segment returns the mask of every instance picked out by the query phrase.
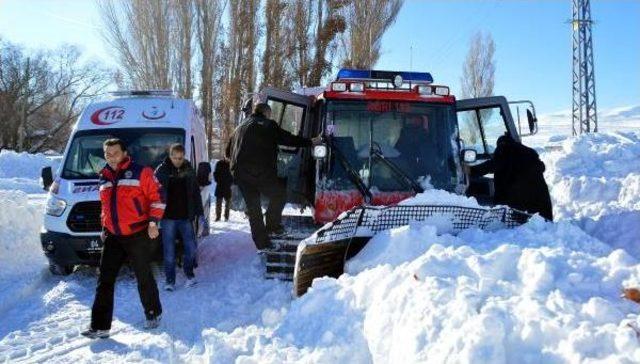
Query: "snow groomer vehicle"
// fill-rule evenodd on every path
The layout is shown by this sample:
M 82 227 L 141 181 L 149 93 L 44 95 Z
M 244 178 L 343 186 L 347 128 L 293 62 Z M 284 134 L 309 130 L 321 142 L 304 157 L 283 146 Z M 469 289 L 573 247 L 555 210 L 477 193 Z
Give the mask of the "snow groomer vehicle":
M 506 132 L 519 142 L 522 135 L 521 113 L 526 136 L 538 131 L 534 105 L 529 101 L 508 102 L 503 96 L 456 100 L 447 86 L 434 84 L 430 73 L 342 69 L 327 87 L 300 89 L 293 93 L 266 87 L 257 97 L 272 107 L 272 118 L 289 132 L 307 137 L 322 135 L 325 143 L 312 149 L 279 147 L 278 174 L 287 185 L 288 203 L 312 210 L 312 216 L 301 214 L 284 216 L 283 222 L 290 234 L 273 242 L 277 248 L 266 253 L 266 277 L 294 280 L 294 295 L 305 294 L 314 278 L 325 276 L 337 277 L 344 272 L 344 263 L 360 251 L 376 232 L 429 218 L 437 214 L 451 218 L 455 231 L 473 226 L 484 227 L 497 223 L 512 227 L 526 221 L 528 215 L 505 206 L 480 208 L 438 205 L 403 206 L 397 203 L 431 188 L 473 196 L 483 205 L 490 204 L 493 191 L 492 178 L 470 178 L 463 173 L 463 163 L 479 163 L 492 157 L 497 138 Z M 517 123 L 513 120 L 512 109 L 517 110 Z

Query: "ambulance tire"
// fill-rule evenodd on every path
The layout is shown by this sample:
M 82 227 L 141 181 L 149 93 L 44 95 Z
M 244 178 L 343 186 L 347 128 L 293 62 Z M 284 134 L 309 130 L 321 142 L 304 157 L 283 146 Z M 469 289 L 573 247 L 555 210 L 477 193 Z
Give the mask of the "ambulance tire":
M 49 271 L 54 275 L 62 276 L 66 276 L 70 275 L 73 271 L 74 269 L 74 265 L 61 265 L 53 263 L 49 263 Z

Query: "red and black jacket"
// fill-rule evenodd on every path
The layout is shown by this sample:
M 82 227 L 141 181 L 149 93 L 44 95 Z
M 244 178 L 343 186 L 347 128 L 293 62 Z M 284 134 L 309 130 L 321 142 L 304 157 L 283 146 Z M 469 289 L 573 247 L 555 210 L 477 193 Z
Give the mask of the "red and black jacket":
M 126 236 L 139 232 L 147 228 L 149 221 L 159 222 L 164 214 L 165 204 L 159 191 L 160 186 L 151 168 L 140 166 L 134 162 L 127 156 L 118 166 L 115 171 L 108 165 L 104 167 L 100 173 L 100 196 L 102 208 L 101 215 L 102 226 L 112 234 Z

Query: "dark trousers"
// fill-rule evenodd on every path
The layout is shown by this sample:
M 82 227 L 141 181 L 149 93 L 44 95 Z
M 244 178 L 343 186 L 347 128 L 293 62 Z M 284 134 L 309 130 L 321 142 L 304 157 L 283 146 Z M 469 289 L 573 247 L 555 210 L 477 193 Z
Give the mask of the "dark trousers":
M 149 238 L 145 229 L 144 231 L 125 237 L 108 234 L 105 241 L 102 253 L 96 294 L 92 309 L 91 328 L 97 330 L 107 330 L 111 328 L 113 312 L 115 282 L 119 271 L 128 256 L 136 277 L 140 299 L 147 319 L 151 319 L 161 314 L 162 310 L 157 287 L 150 265 L 151 258 Z
M 250 183 L 240 180 L 236 182 L 241 192 L 246 205 L 246 212 L 249 218 L 253 241 L 258 249 L 263 249 L 271 247 L 271 242 L 268 235 L 268 231 L 277 227 L 281 224 L 282 216 L 282 212 L 286 202 L 286 189 L 281 182 L 274 178 L 273 180 L 267 180 L 260 184 Z M 265 196 L 269 201 L 266 213 L 266 227 L 263 221 L 263 217 L 261 205 L 261 196 Z
M 224 217 L 226 221 L 229 217 L 231 198 L 230 194 L 229 196 L 220 197 L 216 197 L 216 221 L 220 220 L 222 211 L 222 207 L 223 199 L 225 204 Z

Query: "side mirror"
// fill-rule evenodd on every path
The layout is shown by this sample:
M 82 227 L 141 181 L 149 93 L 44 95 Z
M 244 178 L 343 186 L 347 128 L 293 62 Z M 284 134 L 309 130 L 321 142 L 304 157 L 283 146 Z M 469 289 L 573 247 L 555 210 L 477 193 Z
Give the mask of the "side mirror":
M 462 154 L 464 163 L 472 163 L 476 161 L 477 159 L 477 154 L 476 150 L 472 149 L 463 149 Z
M 209 162 L 200 162 L 198 165 L 196 175 L 198 185 L 201 187 L 207 186 L 211 184 L 210 176 L 211 174 L 211 166 Z
M 530 134 L 535 134 L 537 131 L 537 119 L 529 109 L 527 109 L 527 117 Z
M 53 183 L 54 181 L 52 169 L 49 165 L 46 167 L 42 168 L 41 173 L 43 188 L 46 191 L 48 191 L 50 187 Z
M 328 153 L 327 146 L 325 145 L 315 145 L 313 149 L 312 154 L 315 160 L 316 159 L 323 159 L 327 157 L 327 151 Z

